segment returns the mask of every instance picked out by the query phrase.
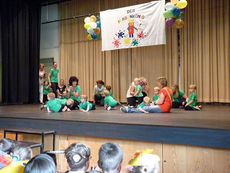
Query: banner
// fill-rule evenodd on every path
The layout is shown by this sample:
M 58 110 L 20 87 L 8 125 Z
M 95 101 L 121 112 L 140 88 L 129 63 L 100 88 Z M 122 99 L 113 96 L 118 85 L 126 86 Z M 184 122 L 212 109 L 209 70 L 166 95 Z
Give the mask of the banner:
M 165 20 L 163 14 L 165 6 L 165 0 L 159 0 L 143 4 L 120 8 L 112 10 L 108 10 L 100 12 L 101 24 L 102 47 L 102 51 L 118 49 L 130 48 L 137 47 L 155 45 L 166 44 L 165 24 Z

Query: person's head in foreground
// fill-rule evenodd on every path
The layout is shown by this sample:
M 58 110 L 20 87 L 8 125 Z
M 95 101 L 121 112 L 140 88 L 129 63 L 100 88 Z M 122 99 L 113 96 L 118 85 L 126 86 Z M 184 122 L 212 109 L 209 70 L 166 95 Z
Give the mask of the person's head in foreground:
M 104 94 L 105 96 L 109 96 L 110 95 L 109 90 L 104 90 Z
M 135 158 L 130 161 L 129 164 L 129 165 L 133 166 L 131 172 L 134 173 L 159 173 L 159 163 L 160 159 L 158 155 L 152 154 L 153 150 L 150 150 L 148 149 L 141 152 L 135 154 Z
M 140 84 L 140 79 L 139 78 L 135 78 L 134 81 L 134 83 L 136 86 Z
M 81 95 L 80 99 L 81 103 L 85 103 L 87 101 L 88 97 L 85 95 Z
M 82 143 L 74 143 L 68 147 L 65 151 L 65 156 L 67 160 L 69 166 L 72 172 L 73 171 L 79 171 L 84 172 L 88 169 L 89 165 L 89 161 L 91 152 L 90 148 L 86 145 Z
M 192 93 L 196 91 L 196 85 L 192 84 L 190 85 L 189 86 L 189 93 Z
M 143 101 L 146 106 L 150 105 L 151 99 L 150 98 L 146 96 L 147 97 L 144 97 Z
M 98 88 L 101 88 L 104 84 L 105 83 L 101 80 L 97 80 L 96 83 Z
M 160 88 L 158 87 L 154 87 L 154 95 L 159 95 L 160 93 Z
M 158 77 L 157 80 L 157 84 L 159 88 L 163 88 L 167 86 L 167 79 L 164 77 Z
M 103 173 L 119 173 L 121 170 L 121 166 L 123 159 L 123 152 L 121 148 L 118 144 L 114 143 L 106 143 L 102 145 L 99 151 L 99 157 L 98 166 L 102 169 Z
M 19 161 L 30 160 L 32 157 L 32 149 L 28 147 L 21 144 L 20 144 L 18 145 L 17 145 L 13 148 L 11 152 L 11 156 L 16 158 L 18 162 Z
M 15 148 L 15 142 L 10 139 L 4 138 L 5 139 L 1 139 L 0 142 L 0 151 L 4 152 L 9 154 L 11 151 L 14 146 Z
M 51 157 L 47 154 L 40 154 L 36 156 L 29 161 L 26 166 L 24 170 L 24 173 L 56 173 L 56 168 L 53 158 Z
M 47 96 L 48 100 L 54 100 L 55 99 L 55 95 L 52 91 L 50 94 L 49 92 Z

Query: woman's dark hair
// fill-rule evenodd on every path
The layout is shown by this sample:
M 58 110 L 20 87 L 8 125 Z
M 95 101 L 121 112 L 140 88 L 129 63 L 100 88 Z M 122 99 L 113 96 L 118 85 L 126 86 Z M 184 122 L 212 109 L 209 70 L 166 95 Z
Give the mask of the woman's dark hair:
M 27 164 L 24 170 L 24 173 L 56 173 L 56 166 L 53 160 L 49 155 L 45 154 L 41 154 L 39 155 L 38 155 L 31 159 Z
M 72 86 L 72 84 L 74 81 L 77 82 L 77 86 L 78 85 L 78 81 L 79 81 L 77 77 L 75 76 L 71 76 L 69 79 L 69 85 Z
M 97 80 L 96 82 L 97 84 L 101 84 L 104 85 L 104 82 L 101 80 Z

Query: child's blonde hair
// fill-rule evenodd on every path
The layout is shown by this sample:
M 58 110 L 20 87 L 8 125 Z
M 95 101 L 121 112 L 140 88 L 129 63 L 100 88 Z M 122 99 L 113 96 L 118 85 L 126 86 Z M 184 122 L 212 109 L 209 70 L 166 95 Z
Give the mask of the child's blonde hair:
M 156 90 L 160 91 L 160 88 L 158 87 L 154 87 L 154 90 Z
M 105 96 L 109 96 L 109 92 L 107 89 L 105 90 L 104 91 Z
M 89 98 L 85 95 L 81 95 L 81 97 L 79 98 L 87 100 Z
M 51 93 L 47 93 L 49 94 L 47 95 L 50 100 L 54 100 L 55 99 L 55 95 L 52 91 Z
M 74 104 L 74 100 L 70 98 L 67 100 L 67 103 L 71 102 L 70 103 L 70 105 L 73 105 Z
M 157 83 L 158 82 L 163 86 L 161 87 L 166 87 L 167 85 L 167 81 L 166 77 L 158 77 L 157 79 Z
M 140 82 L 140 78 L 134 78 L 134 83 L 136 81 Z
M 146 97 L 143 98 L 143 100 L 145 104 L 149 104 L 150 102 L 150 98 L 146 96 Z
M 190 86 L 189 84 L 189 88 L 196 90 L 197 88 L 195 84 L 191 84 Z

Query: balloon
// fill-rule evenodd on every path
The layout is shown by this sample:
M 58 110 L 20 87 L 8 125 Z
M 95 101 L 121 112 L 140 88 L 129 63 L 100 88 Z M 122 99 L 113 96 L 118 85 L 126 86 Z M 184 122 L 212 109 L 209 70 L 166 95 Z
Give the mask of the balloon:
M 172 18 L 174 16 L 171 10 L 169 11 L 165 11 L 163 14 L 165 18 Z
M 91 22 L 90 24 L 91 28 L 95 29 L 97 26 L 98 25 L 94 22 Z
M 92 38 L 91 34 L 87 34 L 89 35 L 87 36 L 88 40 L 92 40 Z
M 85 23 L 90 23 L 90 17 L 86 17 L 84 20 Z
M 96 22 L 98 28 L 101 28 L 101 22 L 99 21 Z
M 86 29 L 90 28 L 90 24 L 89 23 L 85 23 L 87 24 L 84 24 L 84 28 Z
M 171 0 L 172 5 L 173 4 L 175 4 L 179 1 L 177 0 Z
M 169 18 L 167 19 L 166 20 L 166 25 L 169 27 L 173 25 L 176 19 L 174 18 Z
M 184 18 L 184 14 L 185 13 L 181 12 L 178 17 L 179 18 L 183 19 Z
M 176 19 L 175 23 L 177 28 L 179 29 L 183 28 L 184 24 L 184 21 L 181 19 Z
M 90 36 L 95 40 L 97 38 L 97 34 L 94 33 Z
M 100 21 L 100 17 L 99 14 L 96 18 L 96 21 Z
M 93 28 L 88 28 L 87 31 L 89 34 L 93 34 L 94 32 Z
M 96 18 L 93 14 L 90 18 L 91 23 L 92 22 L 96 22 Z
M 174 6 L 171 2 L 167 2 L 169 3 L 166 3 L 165 8 L 167 10 L 171 10 L 175 7 Z
M 176 16 L 180 14 L 180 9 L 178 7 L 174 7 L 172 10 L 172 14 Z
M 94 31 L 96 34 L 100 34 L 100 28 L 95 28 Z
M 180 1 L 176 4 L 176 8 L 177 7 L 181 9 L 185 8 L 187 5 L 188 4 L 186 0 L 182 0 Z

